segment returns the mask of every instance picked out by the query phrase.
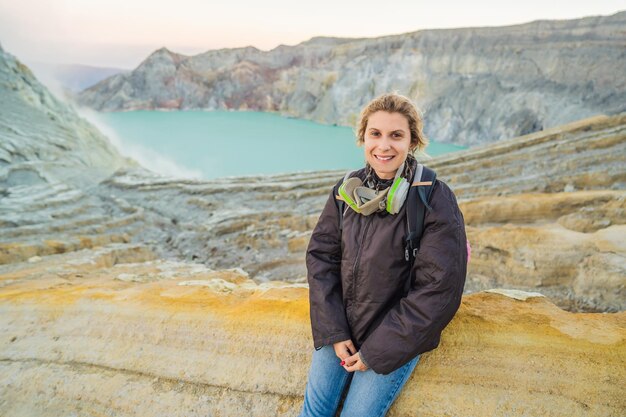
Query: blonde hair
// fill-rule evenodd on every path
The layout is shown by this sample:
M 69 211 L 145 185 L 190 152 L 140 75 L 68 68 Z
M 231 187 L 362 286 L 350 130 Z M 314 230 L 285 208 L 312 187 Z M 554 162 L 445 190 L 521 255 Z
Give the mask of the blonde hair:
M 394 91 L 395 92 L 382 94 L 372 100 L 362 109 L 357 126 L 356 134 L 358 146 L 362 146 L 364 142 L 364 137 L 370 115 L 378 111 L 385 111 L 389 113 L 400 113 L 407 119 L 410 132 L 410 141 L 411 141 L 409 153 L 413 155 L 416 151 L 428 157 L 424 150 L 430 142 L 423 132 L 423 122 L 421 113 L 410 99 Z

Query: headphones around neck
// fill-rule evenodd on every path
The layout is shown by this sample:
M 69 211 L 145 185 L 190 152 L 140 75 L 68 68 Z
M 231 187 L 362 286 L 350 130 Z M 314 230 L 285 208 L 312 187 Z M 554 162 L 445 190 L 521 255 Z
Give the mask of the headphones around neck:
M 364 186 L 362 180 L 357 177 L 347 178 L 350 173 L 346 174 L 343 182 L 338 191 L 342 199 L 356 212 L 367 216 L 378 211 L 386 211 L 391 214 L 395 214 L 399 212 L 407 196 L 411 184 L 404 178 L 400 176 L 404 170 L 405 162 L 403 162 L 396 172 L 394 180 L 391 186 L 379 191 L 374 190 L 368 187 Z

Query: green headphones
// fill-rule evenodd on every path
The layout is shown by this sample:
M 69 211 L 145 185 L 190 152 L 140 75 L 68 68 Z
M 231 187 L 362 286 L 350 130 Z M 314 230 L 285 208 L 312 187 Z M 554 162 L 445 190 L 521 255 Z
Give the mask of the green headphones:
M 350 172 L 346 174 L 343 182 L 338 191 L 342 199 L 356 212 L 366 216 L 378 211 L 385 210 L 391 214 L 395 214 L 399 212 L 407 196 L 411 184 L 400 175 L 404 170 L 405 163 L 403 162 L 396 172 L 394 180 L 391 186 L 383 190 L 377 191 L 364 186 L 360 178 L 356 177 L 348 178 Z

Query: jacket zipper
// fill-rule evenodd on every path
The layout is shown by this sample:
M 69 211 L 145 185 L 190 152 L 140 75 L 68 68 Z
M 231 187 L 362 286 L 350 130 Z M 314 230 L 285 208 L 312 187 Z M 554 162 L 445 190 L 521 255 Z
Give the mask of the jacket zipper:
M 357 278 L 358 264 L 360 259 L 361 251 L 367 231 L 371 222 L 370 218 L 374 215 L 370 216 L 366 216 L 366 223 L 363 230 L 359 247 L 358 248 L 356 257 L 355 262 L 353 266 L 353 273 L 352 294 L 352 299 L 353 303 L 356 303 L 356 284 Z

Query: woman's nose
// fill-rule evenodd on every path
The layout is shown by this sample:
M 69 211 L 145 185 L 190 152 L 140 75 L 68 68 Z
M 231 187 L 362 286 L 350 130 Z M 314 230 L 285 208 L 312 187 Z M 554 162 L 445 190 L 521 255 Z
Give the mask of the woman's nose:
M 379 148 L 382 150 L 388 150 L 391 148 L 389 139 L 387 138 L 382 138 L 379 143 Z

